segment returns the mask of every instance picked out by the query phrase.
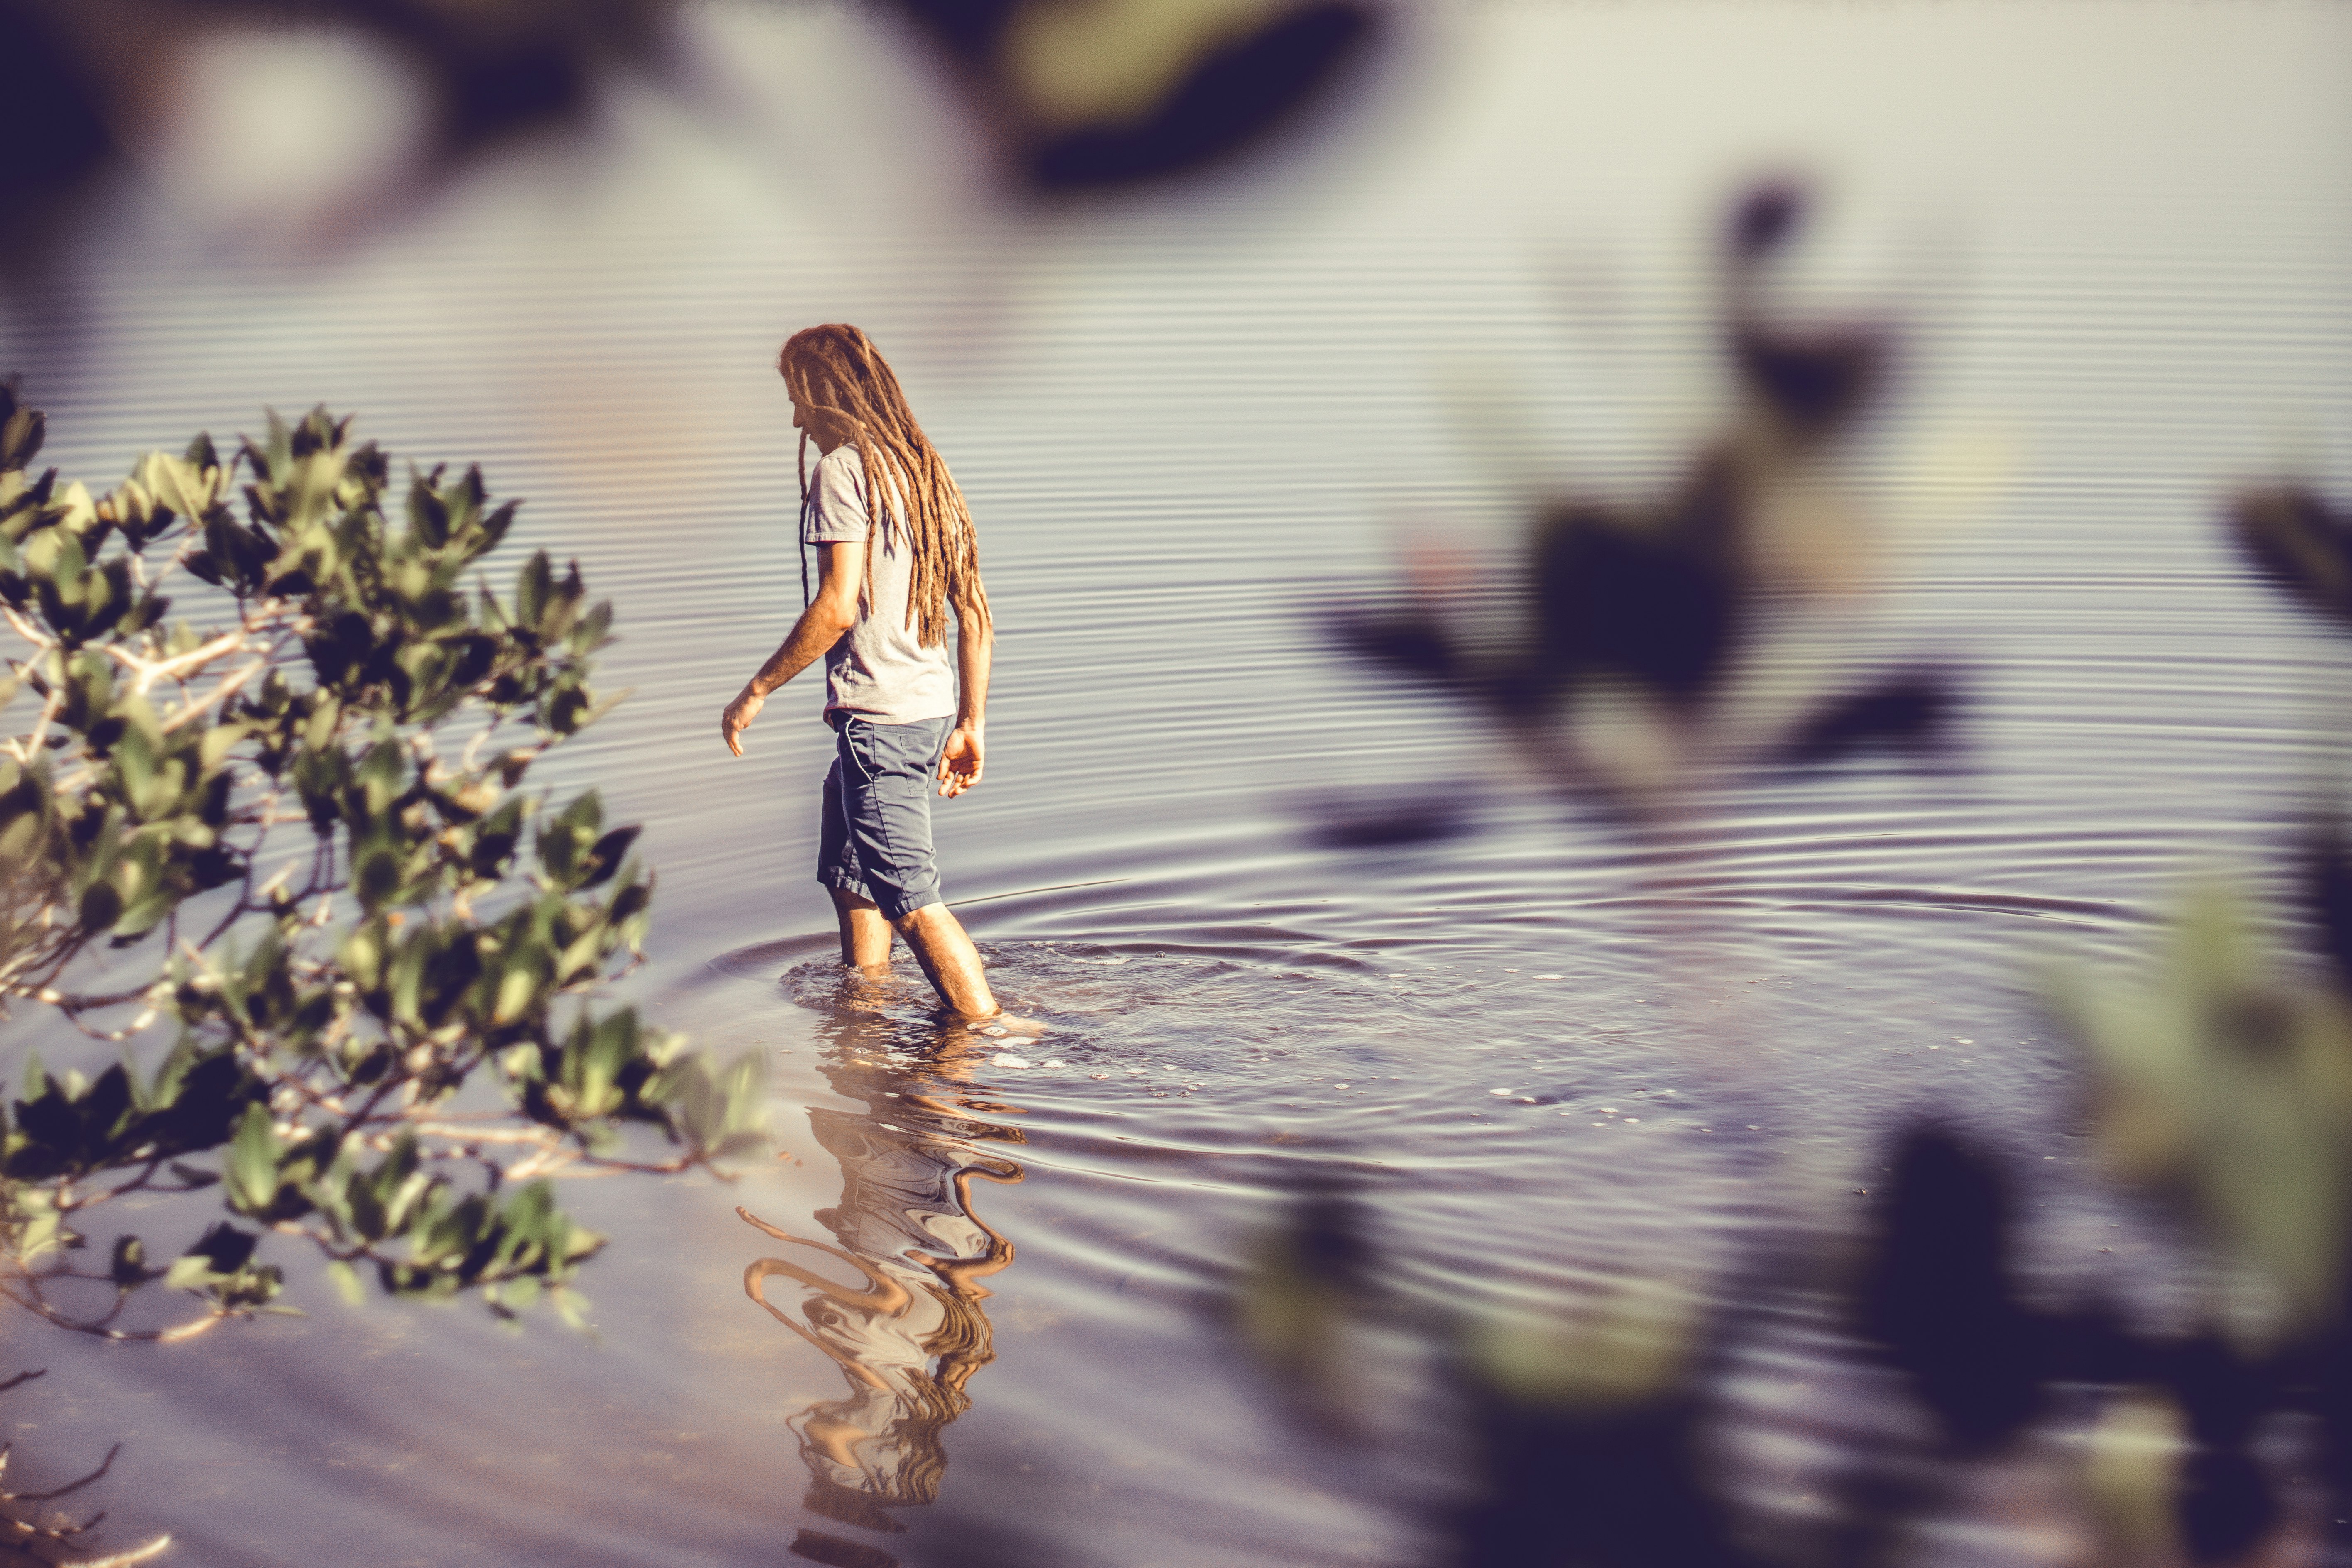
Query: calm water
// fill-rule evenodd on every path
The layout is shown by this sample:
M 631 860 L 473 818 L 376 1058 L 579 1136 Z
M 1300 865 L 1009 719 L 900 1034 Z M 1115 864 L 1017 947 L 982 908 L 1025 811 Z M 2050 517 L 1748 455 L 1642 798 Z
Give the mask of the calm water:
M 1501 6 L 1418 15 L 1355 100 L 1238 175 L 1091 207 L 1034 211 L 997 195 L 898 41 L 836 10 L 697 13 L 700 98 L 623 93 L 593 143 L 516 153 L 405 221 L 299 263 L 238 247 L 156 191 L 126 191 L 60 315 L 7 321 L 7 345 L 68 472 L 110 479 L 140 450 L 327 400 L 403 458 L 482 461 L 496 491 L 530 497 L 517 544 L 576 555 L 624 631 L 606 674 L 635 696 L 560 763 L 646 834 L 662 880 L 646 999 L 717 1048 L 767 1052 L 782 1153 L 737 1183 L 604 1184 L 579 1202 L 617 1241 L 589 1276 L 598 1334 L 498 1334 L 467 1311 L 349 1310 L 306 1285 L 312 1318 L 233 1329 L 169 1352 L 62 1342 L 10 1321 L 11 1355 L 57 1373 L 7 1408 L 48 1464 L 128 1445 L 105 1493 L 121 1543 L 169 1529 L 186 1563 L 830 1563 L 1192 1564 L 1412 1563 L 1457 1480 L 1449 1414 L 1414 1336 L 1372 1329 L 1344 1350 L 1356 1438 L 1302 1423 L 1254 1364 L 1227 1304 L 1241 1261 L 1294 1194 L 1341 1184 L 1368 1199 L 1380 1278 L 1436 1317 L 1539 1309 L 1635 1277 L 1766 1310 L 1718 1397 L 1754 1519 L 1793 1531 L 1851 1403 L 1803 1297 L 1759 1273 L 1795 1237 L 1838 1230 L 1906 1114 L 1960 1117 L 2036 1176 L 2031 1250 L 2049 1289 L 2106 1281 L 2162 1302 L 2168 1259 L 2112 1232 L 2072 1128 L 2068 1055 L 2030 1005 L 2034 961 L 2136 952 L 2185 872 L 2253 861 L 2293 821 L 2342 663 L 2238 570 L 2213 526 L 2229 485 L 2283 467 L 2352 485 L 2352 16 L 2337 5 Z M 1888 562 L 1875 593 L 1798 625 L 1839 673 L 1932 657 L 1972 672 L 1952 761 L 1698 775 L 1649 820 L 1546 788 L 1475 721 L 1347 664 L 1318 628 L 1324 596 L 1385 583 L 1409 541 L 1503 565 L 1532 491 L 1650 487 L 1719 415 L 1700 245 L 1726 193 L 1759 166 L 1817 171 L 1828 199 L 1817 298 L 1890 311 L 1908 328 L 1901 393 L 1850 467 Z M 988 784 L 940 814 L 948 877 L 1011 1005 L 1051 1026 L 1035 1043 L 940 1034 L 912 989 L 845 989 L 810 869 L 826 733 L 812 690 L 787 690 L 733 762 L 713 734 L 718 710 L 797 610 L 789 416 L 768 362 L 787 330 L 856 320 L 889 351 L 977 513 L 1001 630 Z M 1459 836 L 1381 848 L 1318 848 L 1318 822 L 1439 795 L 1473 803 Z M 815 155 L 843 117 L 881 101 L 888 132 Z M 2022 1537 L 1935 1559 L 2032 1560 Z

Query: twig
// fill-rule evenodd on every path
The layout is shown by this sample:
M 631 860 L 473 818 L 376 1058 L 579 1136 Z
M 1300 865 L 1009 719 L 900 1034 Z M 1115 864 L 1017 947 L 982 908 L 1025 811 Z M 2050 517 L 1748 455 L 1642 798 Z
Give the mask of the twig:
M 62 705 L 66 682 L 61 679 L 50 683 L 50 689 L 39 715 L 32 728 L 24 736 L 12 738 L 10 744 L 21 763 L 29 767 L 41 749 L 48 727 Z M 9 618 L 16 618 L 12 610 Z
M 195 519 L 188 519 L 189 527 L 171 558 L 157 574 L 150 587 L 150 593 L 156 590 L 194 554 L 203 546 L 203 532 L 195 525 Z M 234 460 L 229 473 L 234 474 Z
M 58 647 L 58 639 L 27 620 L 13 606 L 0 605 L 0 616 L 4 616 L 17 633 L 36 647 L 53 650 Z
M 273 648 L 231 676 L 225 679 L 204 699 L 177 711 L 160 727 L 166 733 L 175 731 L 239 690 L 255 676 L 272 666 L 277 649 Z
M 0 1295 L 62 1329 L 113 1342 L 167 1343 L 181 1342 L 206 1332 L 226 1318 L 238 1313 L 217 1308 L 205 1315 L 161 1330 L 124 1331 L 105 1326 L 105 1320 L 81 1320 L 62 1312 L 43 1300 L 30 1276 L 19 1273 L 17 1283 L 24 1285 L 21 1290 L 11 1283 L 0 1282 Z
M 123 1552 L 95 1559 L 84 1559 L 73 1564 L 70 1568 L 131 1568 L 134 1565 L 151 1561 L 167 1550 L 173 1543 L 173 1538 L 168 1533 L 141 1546 Z
M 139 675 L 133 688 L 134 694 L 144 695 L 158 679 L 178 679 L 182 670 L 195 670 L 213 659 L 243 647 L 250 632 L 249 627 L 244 627 L 224 634 L 187 652 L 159 662 L 143 659 L 119 646 L 110 644 L 105 650 Z
M 0 1494 L 9 1501 L 47 1501 L 67 1496 L 103 1478 L 109 1471 L 121 1447 L 119 1441 L 111 1447 L 98 1468 L 76 1480 L 46 1491 Z

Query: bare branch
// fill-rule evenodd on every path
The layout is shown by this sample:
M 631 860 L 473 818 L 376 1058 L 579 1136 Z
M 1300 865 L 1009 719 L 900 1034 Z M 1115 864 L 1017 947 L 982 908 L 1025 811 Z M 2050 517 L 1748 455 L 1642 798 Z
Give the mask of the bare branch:
M 177 710 L 171 717 L 163 721 L 161 727 L 167 733 L 179 729 L 240 690 L 253 677 L 270 668 L 277 649 L 273 648 L 220 682 L 201 700 Z
M 56 649 L 59 645 L 56 637 L 27 619 L 13 606 L 0 605 L 0 616 L 4 616 L 9 624 L 27 643 L 43 649 Z
M 179 656 L 158 662 L 146 661 L 117 645 L 107 645 L 107 652 L 138 674 L 133 691 L 143 696 L 158 680 L 181 679 L 184 673 L 195 671 L 214 659 L 245 647 L 249 632 L 244 627 L 226 633 Z
M 15 1281 L 0 1280 L 0 1295 L 60 1328 L 111 1342 L 168 1343 L 180 1342 L 207 1332 L 230 1316 L 251 1316 L 249 1312 L 216 1308 L 201 1316 L 164 1329 L 140 1331 L 119 1330 L 107 1326 L 113 1314 L 100 1320 L 84 1320 L 61 1311 L 44 1300 L 31 1276 L 19 1273 Z
M 20 763 L 29 767 L 41 749 L 48 728 L 62 705 L 65 689 L 64 682 L 50 682 L 50 689 L 39 714 L 33 726 L 23 736 L 12 738 L 9 744 Z M 18 619 L 14 611 L 9 609 L 8 616 L 12 622 Z
M 70 1568 L 132 1568 L 136 1564 L 147 1563 L 160 1555 L 173 1544 L 173 1537 L 166 1534 L 142 1545 L 126 1552 L 95 1559 L 84 1559 L 73 1564 Z M 95 1519 L 89 1522 L 95 1524 Z
M 109 1471 L 121 1447 L 119 1442 L 111 1447 L 98 1468 L 75 1480 L 47 1491 L 0 1494 L 8 1501 L 47 1501 L 67 1496 L 102 1479 Z

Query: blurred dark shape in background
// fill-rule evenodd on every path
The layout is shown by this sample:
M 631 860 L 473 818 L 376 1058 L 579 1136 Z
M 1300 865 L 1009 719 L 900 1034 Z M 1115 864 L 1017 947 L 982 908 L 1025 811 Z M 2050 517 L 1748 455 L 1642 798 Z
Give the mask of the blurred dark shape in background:
M 2317 1004 L 2210 1006 L 2216 1030 L 2225 1024 L 2262 1068 L 2284 1079 L 2279 1097 L 2307 1115 L 2275 1119 L 2290 1143 L 2317 1144 L 2321 1154 L 2277 1195 L 2300 1234 L 2290 1244 L 2322 1261 L 2318 1304 L 2288 1344 L 2285 1360 L 2319 1415 L 2319 1468 L 2328 1498 L 2330 1562 L 2352 1562 L 2352 849 L 2340 798 L 2318 802 L 2294 853 L 2295 881 L 2312 944 L 2328 966 L 2328 983 Z M 2231 500 L 2225 513 L 2229 533 L 2260 574 L 2290 602 L 2324 616 L 2323 625 L 2338 635 L 2352 635 L 2352 512 L 2307 484 L 2290 480 L 2245 489 Z M 2271 1022 L 2248 1038 L 2248 1023 Z
M 1934 752 L 1949 744 L 1954 715 L 1965 691 L 1964 673 L 1948 665 L 1927 664 L 1895 670 L 1861 690 L 1827 700 L 1790 732 L 1778 752 L 1778 761 L 1793 765 L 1829 763 L 1878 746 L 1911 752 Z
M 86 180 L 153 114 L 157 94 L 180 54 L 207 31 L 239 25 L 354 26 L 412 59 L 432 92 L 436 142 L 446 158 L 458 161 L 510 134 L 577 120 L 588 109 L 597 77 L 618 67 L 660 65 L 676 0 L 0 0 L 0 54 L 11 60 L 12 96 L 30 99 L 1 111 L 24 129 L 32 145 L 31 168 L 57 184 Z M 7 179 L 25 178 L 24 167 L 11 167 Z
M 1388 798 L 1360 796 L 1349 799 L 1319 800 L 1299 812 L 1309 821 L 1308 839 L 1320 847 L 1339 849 L 1369 849 L 1434 842 L 1464 835 L 1470 829 L 1475 787 L 1465 782 L 1440 794 Z
M 1802 183 L 1784 178 L 1757 184 L 1735 205 L 1726 228 L 1724 244 L 1729 300 L 1726 347 L 1737 374 L 1760 405 L 1772 411 L 1785 440 L 1829 439 L 1843 432 L 1883 393 L 1892 362 L 1893 334 L 1884 323 L 1869 321 L 1790 322 L 1777 321 L 1759 296 L 1771 263 L 1801 232 L 1808 216 L 1809 195 Z
M 1357 0 L 898 0 L 909 16 L 945 54 L 1003 136 L 1019 174 L 1041 191 L 1072 191 L 1119 185 L 1198 169 L 1249 143 L 1314 100 L 1370 44 L 1379 15 Z
M 1744 633 L 1751 603 L 1742 591 L 1746 497 L 1729 453 L 1706 455 L 1672 497 L 1652 511 L 1631 513 L 1597 503 L 1567 503 L 1543 519 L 1535 542 L 1534 587 L 1538 642 L 1532 660 L 1503 674 L 1494 690 L 1504 708 L 1524 713 L 1541 711 L 1566 687 L 1593 672 L 1630 676 L 1677 707 L 1696 704 L 1712 689 Z
M 2044 1335 L 2046 1380 L 2152 1389 L 2177 1410 L 2187 1445 L 2171 1502 L 2180 1547 L 2193 1563 L 2235 1561 L 2269 1537 L 2299 1528 L 2278 1469 L 2261 1456 L 2264 1432 L 2291 1412 L 2307 1419 L 2292 1467 L 2318 1480 L 2320 1526 L 2336 1563 L 2352 1554 L 2346 1505 L 2352 1498 L 2352 996 L 2344 952 L 2352 888 L 2339 826 L 2324 816 L 2295 856 L 2322 971 L 2275 946 L 2277 931 L 2231 889 L 2199 888 L 2183 902 L 2160 958 L 2137 985 L 2057 975 L 2048 1000 L 2089 1054 L 2092 1123 L 2109 1177 L 2174 1215 L 2212 1270 L 2187 1332 L 2157 1339 L 2087 1317 Z
M 1901 1140 L 1890 1197 L 1879 1219 L 1875 1249 L 1860 1290 L 1860 1324 L 1866 1337 L 1885 1346 L 1958 1448 L 1982 1452 L 2010 1438 L 2042 1409 L 2047 1361 L 2044 1325 L 2015 1302 L 2007 1251 L 2015 1211 L 2007 1183 L 1994 1166 L 1938 1129 L 1916 1129 Z
M 1472 1485 L 1439 1522 L 1447 1561 L 1465 1568 L 1643 1568 L 1654 1563 L 1696 1568 L 1740 1563 L 1701 1453 L 1705 1384 L 1692 1362 L 1706 1340 L 1695 1302 L 1676 1289 L 1637 1280 L 1540 1317 L 1473 1318 L 1412 1302 L 1388 1289 L 1365 1195 L 1331 1186 L 1294 1195 L 1252 1252 L 1235 1284 L 1232 1310 L 1244 1336 L 1298 1419 L 1341 1439 L 1362 1436 L 1356 1326 L 1374 1322 L 1415 1332 L 1433 1343 L 1461 1430 Z
M 2258 573 L 2295 604 L 2340 622 L 2352 623 L 2352 514 L 2305 484 L 2283 483 L 2248 489 L 2231 500 L 2226 516 L 2232 539 Z
M 435 93 L 436 138 L 445 157 L 459 160 L 509 135 L 576 121 L 590 106 L 596 76 L 618 67 L 661 64 L 675 0 L 479 0 L 457 5 L 442 0 L 309 0 L 321 17 L 352 19 L 392 42 L 417 62 Z
M 292 195 L 276 190 L 260 234 L 243 232 L 258 213 L 227 218 L 226 237 L 258 247 L 293 238 L 311 243 L 348 239 L 411 209 L 418 195 L 515 138 L 548 130 L 577 131 L 587 123 L 603 80 L 622 69 L 660 70 L 668 63 L 672 0 L 0 0 L 0 56 L 8 82 L 0 102 L 0 198 L 16 216 L 0 245 L 0 287 L 26 299 L 29 333 L 71 338 L 68 307 L 47 284 L 86 221 L 85 212 L 131 163 L 164 162 L 148 172 L 178 183 L 171 154 L 204 47 L 214 39 L 299 34 L 357 34 L 415 83 L 423 110 L 419 145 L 404 150 L 373 149 L 383 163 L 343 189 Z M 241 143 L 200 149 L 197 159 L 244 158 L 266 163 L 282 149 Z M 204 192 L 176 192 L 199 210 L 214 205 Z M 240 79 L 228 92 L 265 90 Z M 291 210 L 307 201 L 320 204 L 307 217 Z
M 54 234 L 74 216 L 73 210 L 89 184 L 117 156 L 119 147 L 105 114 L 106 89 L 59 6 L 38 0 L 0 0 L 0 205 L 13 219 L 0 229 L 0 284 L 16 286 L 30 280 L 45 267 Z
M 1473 1458 L 1484 1479 L 1484 1493 L 1460 1518 L 1456 1560 L 1466 1568 L 1643 1568 L 1661 1563 L 1696 1568 L 1745 1562 L 1722 1526 L 1719 1511 L 1695 1472 L 1698 1401 L 1689 1396 L 1621 1412 L 1594 1412 L 1528 1403 L 1482 1386 L 1472 1394 Z
M 1381 1310 L 1385 1301 L 1372 1267 L 1376 1255 L 1370 1238 L 1370 1208 L 1360 1197 L 1339 1186 L 1323 1186 L 1297 1194 L 1247 1255 L 1233 1302 L 1235 1325 L 1295 1413 L 1314 1425 L 1343 1435 L 1354 1431 L 1358 1415 L 1347 1335 L 1349 1322 Z
M 2333 966 L 2337 984 L 2352 995 L 2352 846 L 2347 846 L 2343 822 L 2331 818 L 2307 831 L 2299 850 L 2303 900 L 2319 950 Z
M 2035 1310 L 2020 1302 L 2011 1255 L 2018 1221 L 2012 1184 L 1999 1163 L 1948 1129 L 1931 1124 L 1912 1128 L 1897 1141 L 1891 1186 L 1875 1216 L 1867 1263 L 1857 1289 L 1857 1327 L 1906 1378 L 1955 1453 L 1982 1455 L 2008 1443 L 2048 1407 L 2053 1384 L 2061 1383 L 2125 1384 L 2151 1376 L 2159 1358 L 2129 1343 L 2109 1310 L 2098 1306 L 2071 1313 Z
M 1797 766 L 1833 763 L 1873 749 L 1933 753 L 1945 746 L 1966 679 L 1957 666 L 1921 661 L 1834 686 L 1760 693 L 1738 680 L 1777 616 L 1850 589 L 1872 550 L 1860 521 L 1825 483 L 1826 466 L 1885 397 L 1894 362 L 1895 331 L 1882 321 L 1793 318 L 1775 300 L 1774 279 L 1806 228 L 1812 201 L 1801 182 L 1779 178 L 1754 184 L 1730 204 L 1720 228 L 1719 349 L 1734 396 L 1726 427 L 1699 448 L 1662 497 L 1641 502 L 1574 495 L 1538 505 L 1514 585 L 1524 595 L 1526 635 L 1499 647 L 1459 626 L 1475 609 L 1453 600 L 1450 584 L 1383 605 L 1340 605 L 1325 615 L 1331 637 L 1363 663 L 1457 696 L 1538 753 L 1547 774 L 1633 793 L 1666 784 L 1696 757 L 1723 761 L 1725 733 L 1741 760 Z M 1330 844 L 1396 842 L 1340 819 L 1318 832 Z M 1648 725 L 1647 735 L 1630 734 L 1622 724 L 1629 713 Z M 1768 709 L 1774 716 L 1759 741 L 1751 716 Z
M 0 0 L 0 53 L 8 83 L 0 101 L 0 198 L 16 216 L 0 256 L 0 284 L 28 285 L 74 227 L 77 207 L 128 154 L 170 134 L 170 106 L 188 62 L 209 37 L 259 28 L 352 31 L 400 63 L 428 105 L 419 179 L 425 188 L 495 148 L 528 133 L 583 127 L 606 80 L 627 71 L 668 75 L 674 54 L 678 0 Z M 1381 13 L 1361 0 L 889 0 L 945 54 L 1018 183 L 1047 193 L 1109 187 L 1184 173 L 1240 152 L 1327 92 L 1374 40 Z M 403 207 L 352 191 L 335 207 L 340 226 L 357 229 Z
M 1840 1264 L 1802 1229 L 1769 1234 L 1709 1306 L 1671 1283 L 1633 1279 L 1500 1317 L 1409 1301 L 1392 1290 L 1363 1198 L 1338 1190 L 1298 1194 L 1236 1281 L 1233 1310 L 1294 1412 L 1346 1438 L 1360 1322 L 1417 1334 L 1443 1371 L 1470 1481 L 1465 1499 L 1437 1519 L 1444 1563 L 1474 1568 L 1790 1565 L 1885 1568 L 1917 1561 L 1925 1532 L 1981 1508 L 1984 1479 L 2022 1463 L 2047 1479 L 2032 1508 L 2082 1561 L 2120 1564 L 2345 1563 L 2352 1544 L 2343 1509 L 2352 1487 L 2352 993 L 2335 976 L 2315 991 L 2276 978 L 2285 959 L 2242 905 L 2206 895 L 2185 903 L 2165 956 L 2137 990 L 2059 976 L 2051 1006 L 2085 1047 L 2090 1126 L 2116 1185 L 2168 1208 L 2210 1268 L 2189 1312 L 2162 1329 L 2132 1321 L 2095 1285 L 2037 1304 L 2022 1287 L 2019 1259 L 2026 1212 L 2007 1159 L 1946 1124 L 1918 1123 L 1895 1135 L 1855 1260 Z M 1737 1472 L 1739 1425 L 1756 1417 L 1725 1392 L 1729 1368 L 1754 1335 L 1770 1336 L 1777 1292 L 1829 1292 L 1852 1336 L 1832 1358 L 1896 1374 L 1886 1397 L 1916 1405 L 1925 1423 L 1883 1418 L 1836 1451 L 1808 1535 L 1759 1519 Z M 2338 850 L 2327 874 L 2339 901 L 2346 877 Z
M 1453 1370 L 1479 1488 L 1452 1520 L 1453 1561 L 1469 1568 L 1640 1568 L 1670 1563 L 1681 1568 L 1728 1568 L 1749 1559 L 1738 1545 L 1704 1457 L 1705 1381 L 1687 1362 L 1703 1332 L 1673 1294 L 1632 1289 L 1598 1304 L 1585 1318 L 1503 1349 L 1493 1332 L 1461 1339 Z
M 1917 1392 L 1957 1455 L 1985 1455 L 2011 1443 L 2064 1390 L 2094 1390 L 2105 1401 L 2153 1394 L 2178 1413 L 2185 1443 L 2164 1529 L 2195 1563 L 2236 1561 L 2278 1531 L 2285 1514 L 2275 1476 L 2256 1454 L 2258 1428 L 2274 1411 L 2314 1411 L 2315 1344 L 2288 1354 L 2251 1350 L 2210 1329 L 2183 1337 L 2155 1339 L 2131 1333 L 2104 1306 L 2063 1313 L 2028 1309 L 2016 1297 L 2011 1260 L 2017 1221 L 2010 1184 L 1996 1163 L 1944 1129 L 1922 1126 L 1905 1134 L 1897 1150 L 1893 1192 L 1880 1212 L 1858 1300 L 1860 1327 Z
M 1756 187 L 1734 202 L 1724 239 L 1723 348 L 1740 397 L 1730 428 L 1700 452 L 1664 498 L 1643 505 L 1577 498 L 1553 502 L 1535 522 L 1527 570 L 1533 643 L 1515 656 L 1482 668 L 1460 648 L 1429 606 L 1385 616 L 1342 611 L 1335 628 L 1351 648 L 1398 671 L 1466 689 L 1510 720 L 1538 719 L 1594 677 L 1625 677 L 1685 713 L 1705 702 L 1743 645 L 1764 584 L 1755 556 L 1756 511 L 1762 491 L 1860 420 L 1884 384 L 1892 334 L 1877 324 L 1790 325 L 1775 321 L 1762 297 L 1768 274 L 1803 226 L 1809 198 L 1794 183 L 1774 182 Z

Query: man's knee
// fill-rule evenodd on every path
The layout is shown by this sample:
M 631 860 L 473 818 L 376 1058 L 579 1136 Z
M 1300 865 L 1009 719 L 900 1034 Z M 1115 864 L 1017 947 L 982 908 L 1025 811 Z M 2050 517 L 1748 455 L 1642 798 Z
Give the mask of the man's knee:
M 945 903 L 934 893 L 928 896 L 927 900 L 891 919 L 891 924 L 901 935 L 910 938 L 942 922 L 950 927 L 960 925 Z

